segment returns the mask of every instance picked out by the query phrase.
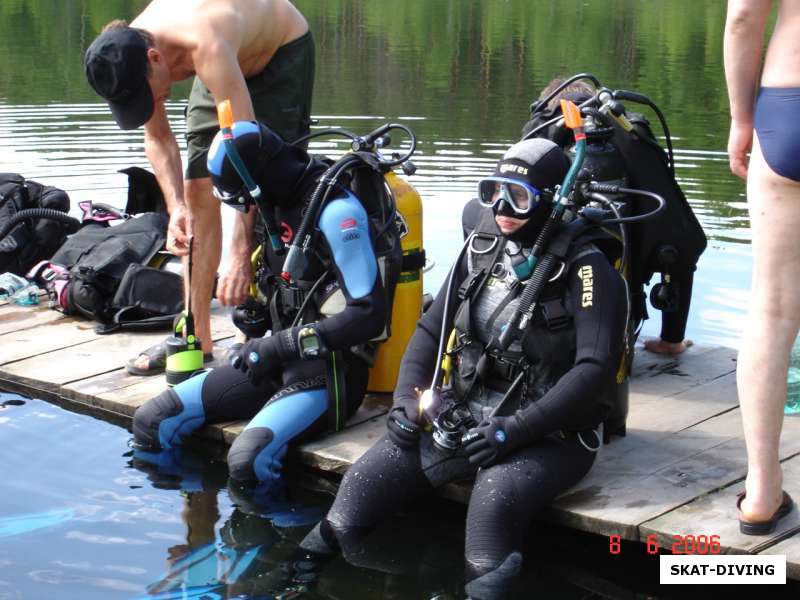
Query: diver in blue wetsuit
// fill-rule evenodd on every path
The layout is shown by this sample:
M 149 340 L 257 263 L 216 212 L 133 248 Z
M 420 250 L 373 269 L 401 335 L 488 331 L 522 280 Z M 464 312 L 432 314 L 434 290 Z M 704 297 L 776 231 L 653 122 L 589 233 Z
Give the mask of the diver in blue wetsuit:
M 332 175 L 331 171 L 343 161 L 330 165 L 287 143 L 262 123 L 237 121 L 232 128 L 234 145 L 243 163 L 263 192 L 258 198 L 249 193 L 226 151 L 219 133 L 208 154 L 208 166 L 217 197 L 237 209 L 252 210 L 253 200 L 267 225 L 267 240 L 262 246 L 263 265 L 258 269 L 257 282 L 262 304 L 253 300 L 236 311 L 234 320 L 250 339 L 234 353 L 232 364 L 199 374 L 151 399 L 135 412 L 133 429 L 137 447 L 154 451 L 180 446 L 182 439 L 203 424 L 245 419 L 250 421 L 229 449 L 228 460 L 231 478 L 240 482 L 270 483 L 278 479 L 289 442 L 330 429 L 339 430 L 360 404 L 366 389 L 370 357 L 387 330 L 392 297 L 402 259 L 391 197 L 385 191 L 380 173 L 366 163 L 349 160 Z M 303 229 L 305 212 L 318 215 L 300 268 L 287 275 L 284 249 L 277 236 L 288 243 Z

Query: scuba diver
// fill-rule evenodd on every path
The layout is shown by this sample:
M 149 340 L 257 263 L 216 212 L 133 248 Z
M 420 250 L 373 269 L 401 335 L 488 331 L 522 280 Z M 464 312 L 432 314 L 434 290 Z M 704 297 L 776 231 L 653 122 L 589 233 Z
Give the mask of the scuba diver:
M 380 134 L 362 139 L 364 151 L 351 153 L 331 165 L 282 140 L 266 126 L 254 121 L 239 121 L 217 135 L 209 151 L 208 166 L 218 199 L 244 212 L 256 204 L 268 228 L 256 285 L 266 304 L 251 303 L 234 312 L 234 322 L 250 339 L 233 352 L 231 364 L 200 373 L 159 394 L 138 408 L 134 416 L 133 429 L 136 447 L 156 452 L 181 446 L 183 438 L 204 424 L 246 419 L 250 422 L 232 444 L 227 457 L 231 479 L 242 484 L 257 483 L 266 490 L 279 478 L 288 444 L 295 439 L 342 428 L 359 407 L 366 391 L 369 362 L 379 342 L 387 335 L 393 295 L 402 260 L 392 199 L 383 186 L 383 178 L 369 150 Z M 242 164 L 263 192 L 256 194 L 242 180 Z M 286 254 L 285 242 L 292 244 Z
M 594 241 L 607 236 L 579 217 L 568 223 L 564 207 L 580 161 L 571 164 L 565 152 L 552 141 L 536 138 L 514 144 L 497 164 L 493 174 L 479 181 L 479 208 L 473 228 L 437 297 L 422 317 L 405 353 L 387 424 L 388 432 L 347 471 L 330 512 L 308 535 L 300 547 L 318 559 L 340 550 L 346 559 L 357 560 L 364 538 L 377 522 L 445 483 L 475 477 L 466 520 L 466 592 L 474 600 L 505 598 L 522 562 L 523 536 L 534 517 L 557 497 L 584 477 L 593 464 L 602 439 L 601 425 L 611 410 L 611 394 L 624 345 L 627 303 L 625 281 Z
M 592 74 L 582 73 L 569 78 L 555 78 L 548 83 L 531 107 L 530 119 L 522 128 L 522 139 L 545 136 L 567 150 L 573 143 L 568 131 L 557 123 L 561 116 L 559 99 L 566 98 L 587 109 L 599 108 L 591 118 L 595 122 L 591 132 L 587 131 L 590 146 L 584 168 L 593 181 L 621 184 L 658 193 L 667 200 L 667 211 L 658 219 L 653 219 L 632 230 L 631 245 L 641 257 L 633 261 L 633 270 L 629 278 L 633 303 L 633 321 L 637 325 L 648 318 L 644 288 L 656 272 L 661 274 L 661 281 L 651 287 L 650 304 L 662 313 L 660 337 L 644 341 L 644 349 L 660 354 L 675 355 L 684 352 L 692 343 L 685 335 L 691 301 L 693 281 L 697 263 L 707 244 L 705 235 L 675 178 L 671 139 L 665 120 L 657 106 L 647 96 L 625 90 L 608 91 Z M 626 111 L 621 100 L 649 106 L 660 119 L 667 144 L 667 152 L 660 147 L 644 115 Z

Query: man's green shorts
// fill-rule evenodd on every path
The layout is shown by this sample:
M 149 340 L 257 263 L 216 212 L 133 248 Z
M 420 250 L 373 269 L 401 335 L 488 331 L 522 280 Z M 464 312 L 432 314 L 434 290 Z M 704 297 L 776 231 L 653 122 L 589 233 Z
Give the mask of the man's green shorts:
M 245 80 L 251 97 L 256 119 L 275 131 L 285 140 L 291 142 L 309 132 L 311 103 L 315 65 L 314 44 L 312 34 L 308 32 L 302 36 L 280 47 L 261 73 Z M 206 164 L 207 154 L 213 138 L 219 129 L 215 100 L 207 87 L 195 78 L 186 110 L 187 128 L 187 157 L 186 180 L 209 177 Z

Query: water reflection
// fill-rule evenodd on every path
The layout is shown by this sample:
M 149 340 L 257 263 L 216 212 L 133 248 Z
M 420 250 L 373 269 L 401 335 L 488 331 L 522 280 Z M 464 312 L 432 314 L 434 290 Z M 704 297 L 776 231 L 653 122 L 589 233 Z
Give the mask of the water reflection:
M 722 36 L 726 4 L 677 0 L 667 3 L 645 3 L 634 0 L 566 0 L 558 3 L 542 0 L 407 0 L 385 9 L 385 0 L 296 0 L 315 34 L 318 54 L 313 111 L 320 127 L 338 125 L 363 133 L 385 120 L 400 120 L 415 129 L 420 141 L 413 182 L 424 198 L 426 251 L 437 265 L 425 279 L 426 292 L 437 290 L 459 242 L 458 215 L 480 176 L 490 171 L 495 160 L 518 136 L 530 102 L 551 76 L 589 70 L 611 87 L 639 90 L 652 98 L 668 117 L 676 148 L 676 175 L 711 240 L 697 275 L 688 335 L 698 342 L 736 344 L 748 289 L 749 233 L 743 185 L 729 173 L 724 149 L 729 124 L 722 64 Z M 76 202 L 88 199 L 124 207 L 126 178 L 116 171 L 129 165 L 146 166 L 141 131 L 121 132 L 83 80 L 81 53 L 107 20 L 135 16 L 146 0 L 3 0 L 0 4 L 0 169 L 65 188 Z M 177 86 L 167 112 L 179 140 L 183 138 L 186 86 Z M 338 155 L 345 147 L 331 141 L 314 141 L 312 151 Z M 659 332 L 656 318 L 645 325 L 645 335 Z M 224 211 L 226 231 L 230 230 L 232 211 Z

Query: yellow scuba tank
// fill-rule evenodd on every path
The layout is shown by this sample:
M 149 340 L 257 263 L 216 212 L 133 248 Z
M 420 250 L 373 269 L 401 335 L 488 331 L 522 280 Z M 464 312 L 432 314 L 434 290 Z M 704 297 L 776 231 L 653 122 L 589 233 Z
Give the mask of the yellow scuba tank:
M 417 269 L 401 272 L 394 293 L 391 327 L 391 336 L 379 347 L 374 364 L 371 369 L 367 389 L 373 392 L 392 392 L 396 385 L 401 359 L 422 312 L 423 290 L 422 267 Z M 404 257 L 408 255 L 422 252 L 423 230 L 422 225 L 422 202 L 418 192 L 406 181 L 390 171 L 383 176 L 394 198 L 398 215 L 404 225 L 401 235 L 401 245 Z

